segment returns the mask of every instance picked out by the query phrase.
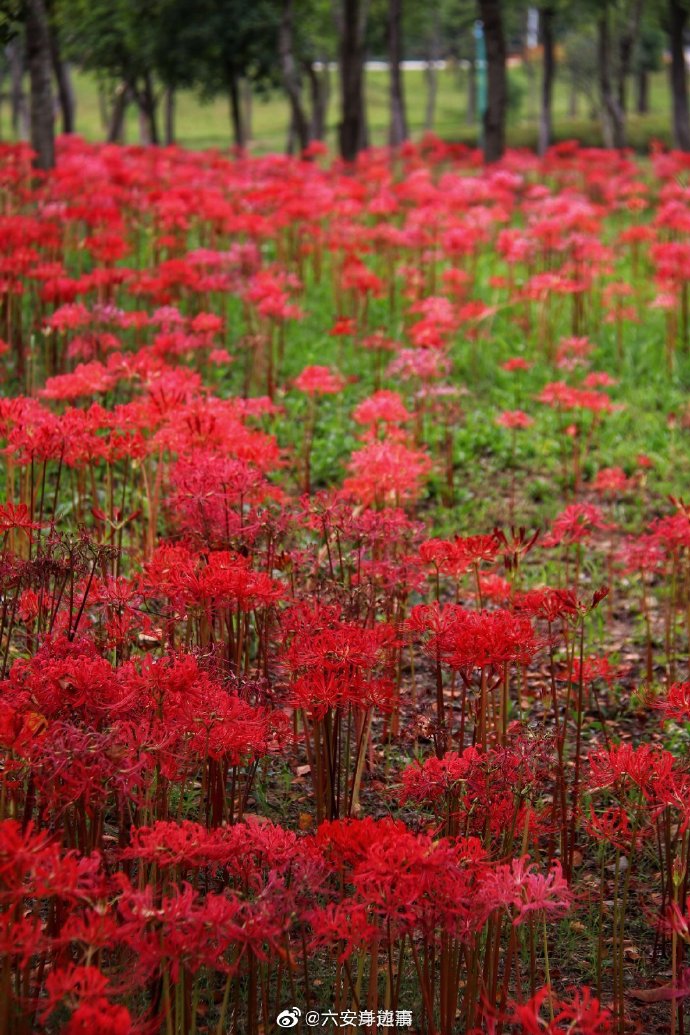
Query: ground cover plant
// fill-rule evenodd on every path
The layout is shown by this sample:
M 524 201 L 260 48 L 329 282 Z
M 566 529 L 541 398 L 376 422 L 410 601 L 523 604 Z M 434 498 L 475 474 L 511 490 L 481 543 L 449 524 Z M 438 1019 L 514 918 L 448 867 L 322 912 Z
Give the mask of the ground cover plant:
M 0 644 L 0 1032 L 250 1033 L 289 1027 L 426 1033 L 682 1032 L 687 1030 L 690 812 L 690 504 L 688 500 L 690 159 L 657 151 L 648 160 L 561 144 L 540 159 L 520 151 L 485 169 L 477 152 L 429 138 L 396 154 L 373 150 L 348 169 L 315 149 L 305 158 L 232 159 L 220 153 L 100 146 L 62 139 L 56 171 L 37 176 L 22 144 L 0 151 L 0 349 L 3 353 Z

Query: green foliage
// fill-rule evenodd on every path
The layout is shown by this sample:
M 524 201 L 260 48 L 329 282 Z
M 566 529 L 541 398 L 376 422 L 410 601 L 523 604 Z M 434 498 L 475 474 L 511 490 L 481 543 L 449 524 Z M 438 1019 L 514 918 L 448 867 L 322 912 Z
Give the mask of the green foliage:
M 197 87 L 209 96 L 226 89 L 230 78 L 245 78 L 260 86 L 276 81 L 279 5 L 273 0 L 254 0 L 250 5 L 242 0 L 81 0 L 60 0 L 59 22 L 67 54 L 83 67 L 105 77 L 134 84 L 141 75 L 152 74 L 169 87 Z
M 662 59 L 665 42 L 664 34 L 659 26 L 652 22 L 646 22 L 642 27 L 634 59 L 634 68 L 636 72 L 651 72 L 658 71 L 662 66 Z
M 243 0 L 164 0 L 166 11 L 165 21 L 168 33 L 175 34 L 175 26 L 180 26 L 178 47 L 185 50 L 188 56 L 188 83 L 200 88 L 204 95 L 209 96 L 225 91 L 231 79 L 245 78 L 261 89 L 278 83 L 277 39 L 280 14 L 279 5 L 273 0 L 255 0 L 250 4 Z M 165 61 L 166 45 L 163 41 L 158 63 L 170 74 L 174 74 L 175 60 Z
M 336 60 L 338 45 L 332 0 L 296 0 L 295 5 L 294 31 L 296 52 L 305 60 Z
M 66 55 L 86 69 L 92 70 L 102 77 L 132 82 L 154 69 L 157 16 L 161 4 L 160 0 L 61 0 L 56 14 Z
M 507 77 L 507 91 L 508 93 L 507 102 L 508 118 L 516 118 L 521 111 L 527 90 L 524 77 L 517 75 L 509 70 Z
M 7 45 L 19 33 L 23 16 L 23 0 L 0 0 L 0 44 Z

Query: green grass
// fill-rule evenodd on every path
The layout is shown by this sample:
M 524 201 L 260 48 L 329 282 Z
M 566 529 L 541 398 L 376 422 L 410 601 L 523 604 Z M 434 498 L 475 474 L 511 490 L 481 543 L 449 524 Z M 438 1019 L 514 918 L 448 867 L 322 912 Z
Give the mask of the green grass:
M 204 103 L 191 91 L 181 91 L 176 99 L 176 133 L 179 144 L 190 148 L 227 147 L 232 140 L 228 102 L 223 98 Z M 478 126 L 467 121 L 468 72 L 460 69 L 447 68 L 439 72 L 438 89 L 434 130 L 441 138 L 475 144 L 480 140 Z M 252 97 L 252 149 L 256 154 L 285 150 L 289 113 L 286 97 L 279 90 L 267 96 Z M 644 151 L 655 137 L 669 143 L 671 132 L 667 75 L 661 72 L 650 77 L 650 104 L 652 113 L 646 116 L 630 115 L 628 121 L 630 146 Z M 535 147 L 537 143 L 539 72 L 530 80 L 524 68 L 514 68 L 509 73 L 521 98 L 519 108 L 510 112 L 508 124 L 508 143 L 517 147 Z M 556 140 L 577 138 L 589 146 L 602 146 L 601 129 L 597 119 L 591 117 L 589 100 L 580 96 L 578 118 L 569 118 L 569 87 L 557 79 L 554 98 L 554 135 Z M 105 134 L 99 110 L 98 90 L 93 76 L 76 72 L 74 78 L 77 107 L 77 132 L 88 140 L 102 140 Z M 388 131 L 388 74 L 382 71 L 369 71 L 366 76 L 367 109 L 372 145 L 385 145 Z M 408 70 L 403 73 L 410 131 L 414 139 L 423 133 L 427 94 L 425 72 Z M 332 74 L 330 103 L 328 113 L 328 144 L 336 147 L 339 104 L 337 75 Z M 126 139 L 129 144 L 139 142 L 138 113 L 130 106 L 126 122 Z M 5 101 L 0 112 L 0 138 L 9 135 L 9 109 Z

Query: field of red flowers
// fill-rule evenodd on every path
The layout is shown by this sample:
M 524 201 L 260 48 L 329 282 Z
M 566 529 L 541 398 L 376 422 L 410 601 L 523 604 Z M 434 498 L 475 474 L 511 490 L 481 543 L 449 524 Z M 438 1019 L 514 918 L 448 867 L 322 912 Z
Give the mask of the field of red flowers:
M 643 161 L 563 144 L 543 159 L 515 153 L 487 171 L 475 152 L 429 139 L 396 155 L 371 151 L 351 170 L 317 153 L 304 160 L 62 143 L 57 171 L 37 179 L 22 145 L 0 149 L 1 544 L 0 673 L 0 1035 L 56 1032 L 110 1035 L 258 1035 L 286 1028 L 422 1034 L 687 1032 L 690 815 L 690 505 L 686 504 L 690 418 L 690 159 L 658 152 Z

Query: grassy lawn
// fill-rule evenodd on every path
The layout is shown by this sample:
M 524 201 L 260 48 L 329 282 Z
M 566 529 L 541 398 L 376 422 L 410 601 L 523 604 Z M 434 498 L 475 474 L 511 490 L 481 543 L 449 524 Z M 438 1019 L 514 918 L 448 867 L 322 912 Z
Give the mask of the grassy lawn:
M 223 97 L 204 103 L 192 92 L 182 91 L 176 99 L 176 132 L 179 143 L 190 148 L 227 147 L 231 136 L 228 102 Z M 444 138 L 474 143 L 478 142 L 478 127 L 467 121 L 468 72 L 447 67 L 439 73 L 434 131 Z M 281 91 L 275 91 L 267 97 L 255 96 L 252 100 L 252 149 L 256 154 L 284 150 L 289 119 L 288 103 Z M 508 137 L 510 146 L 534 147 L 537 142 L 539 70 L 530 78 L 523 68 L 510 69 L 510 76 L 520 103 L 509 114 Z M 655 137 L 668 144 L 671 133 L 667 74 L 660 72 L 650 77 L 650 114 L 645 116 L 629 115 L 628 128 L 630 145 L 643 151 Z M 555 139 L 576 138 L 592 146 L 602 145 L 599 120 L 590 117 L 590 102 L 584 97 L 579 98 L 577 119 L 569 118 L 569 89 L 567 83 L 557 80 L 554 101 Z M 103 139 L 104 131 L 100 117 L 97 86 L 92 76 L 76 72 L 74 79 L 77 102 L 77 130 L 87 140 Z M 375 145 L 386 144 L 388 124 L 388 74 L 383 71 L 369 71 L 366 77 L 367 105 L 371 142 Z M 427 94 L 426 77 L 424 71 L 406 70 L 405 87 L 410 130 L 413 138 L 423 133 Z M 339 104 L 337 76 L 333 73 L 328 118 L 328 144 L 336 145 Z M 139 140 L 138 117 L 132 107 L 126 121 L 126 142 L 135 143 Z M 0 115 L 0 137 L 10 133 L 8 104 L 4 101 Z

